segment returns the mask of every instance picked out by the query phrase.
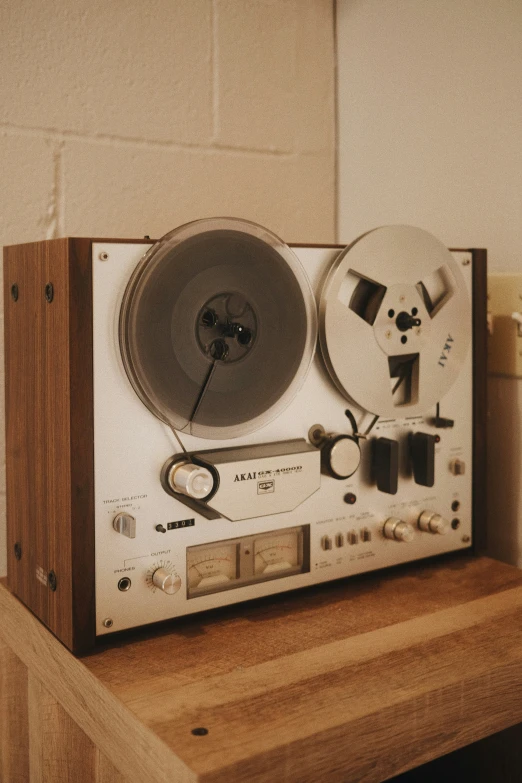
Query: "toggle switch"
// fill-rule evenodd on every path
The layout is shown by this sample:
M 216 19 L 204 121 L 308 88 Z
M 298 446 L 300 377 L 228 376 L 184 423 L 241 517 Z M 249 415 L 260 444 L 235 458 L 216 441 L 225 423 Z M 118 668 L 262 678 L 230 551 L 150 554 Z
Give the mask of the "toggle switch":
M 416 483 L 423 486 L 432 487 L 435 482 L 435 452 L 436 436 L 421 432 L 417 432 L 411 435 L 410 448 L 414 479 Z
M 373 467 L 373 471 L 377 486 L 380 491 L 390 494 L 396 494 L 398 487 L 399 459 L 399 445 L 398 441 L 383 437 L 373 440 L 373 449 L 372 455 Z

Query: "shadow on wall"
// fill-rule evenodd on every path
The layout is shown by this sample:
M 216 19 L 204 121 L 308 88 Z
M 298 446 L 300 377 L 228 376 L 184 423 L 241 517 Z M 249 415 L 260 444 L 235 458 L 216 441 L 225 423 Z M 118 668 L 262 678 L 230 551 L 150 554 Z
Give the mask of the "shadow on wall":
M 491 556 L 522 568 L 522 510 L 520 506 L 520 485 L 522 480 L 520 411 L 522 410 L 522 380 L 518 379 L 491 375 L 488 380 L 488 489 L 488 552 Z

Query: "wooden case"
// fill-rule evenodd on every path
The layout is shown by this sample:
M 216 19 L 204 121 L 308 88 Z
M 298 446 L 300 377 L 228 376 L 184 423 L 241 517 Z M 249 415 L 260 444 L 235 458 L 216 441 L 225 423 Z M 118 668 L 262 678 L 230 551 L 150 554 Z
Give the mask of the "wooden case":
M 93 414 L 92 287 L 92 244 L 99 241 L 151 243 L 147 240 L 103 240 L 79 238 L 64 238 L 4 248 L 7 506 L 8 583 L 11 589 L 69 649 L 79 654 L 95 645 Z M 474 527 L 475 546 L 483 546 L 485 510 L 486 356 L 486 250 L 473 250 L 474 407 L 473 486 Z

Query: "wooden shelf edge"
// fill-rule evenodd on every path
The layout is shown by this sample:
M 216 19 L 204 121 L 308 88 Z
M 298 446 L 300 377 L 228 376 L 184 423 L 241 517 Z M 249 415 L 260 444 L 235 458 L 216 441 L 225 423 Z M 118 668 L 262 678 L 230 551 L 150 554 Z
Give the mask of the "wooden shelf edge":
M 56 698 L 64 709 L 102 753 L 108 758 L 121 775 L 135 783 L 160 783 L 165 780 L 175 779 L 181 783 L 196 783 L 197 777 L 155 734 L 144 726 L 88 669 L 81 661 L 73 656 L 23 605 L 8 589 L 4 584 L 0 583 L 0 634 L 5 642 L 28 669 Z
M 310 783 L 316 780 L 332 783 L 353 780 L 376 783 L 521 722 L 522 702 L 518 685 L 522 680 L 522 577 L 517 570 L 484 558 L 453 570 L 443 563 L 427 580 L 412 579 L 411 570 L 381 585 L 377 607 L 384 613 L 396 594 L 401 601 L 413 590 L 420 592 L 414 608 L 399 621 L 330 639 L 322 638 L 306 649 L 267 648 L 257 662 L 216 672 L 209 657 L 177 676 L 175 646 L 184 646 L 183 635 L 154 638 L 78 660 L 0 583 L 0 635 L 31 673 L 51 692 L 78 726 L 124 777 L 136 783 L 169 781 L 217 783 Z M 450 583 L 452 592 L 468 580 L 471 572 L 477 586 L 460 604 L 454 591 L 451 604 L 436 610 L 426 596 Z M 211 624 L 208 628 L 221 639 L 233 639 L 238 632 L 238 622 Z M 288 620 L 303 633 L 310 619 L 291 614 Z M 194 726 L 208 727 L 208 735 L 193 736 Z M 356 601 L 347 602 L 338 611 L 355 611 Z M 315 613 L 324 625 L 324 605 Z M 206 656 L 211 652 L 213 638 L 208 638 Z M 251 631 L 246 623 L 242 631 L 249 639 Z M 484 594 L 484 585 L 492 583 L 491 593 Z M 197 646 L 203 654 L 204 632 Z M 335 624 L 335 609 L 328 622 Z

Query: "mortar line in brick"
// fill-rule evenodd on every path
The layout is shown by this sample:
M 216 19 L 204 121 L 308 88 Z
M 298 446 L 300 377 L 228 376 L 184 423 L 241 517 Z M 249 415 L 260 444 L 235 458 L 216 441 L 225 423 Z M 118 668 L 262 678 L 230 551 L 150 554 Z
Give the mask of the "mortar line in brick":
M 219 98 L 219 73 L 218 56 L 219 52 L 218 25 L 218 15 L 217 0 L 211 0 L 211 53 L 212 81 L 212 106 L 213 128 L 213 142 L 218 138 L 220 131 Z
M 302 153 L 296 153 L 286 150 L 228 145 L 215 142 L 206 145 L 144 139 L 107 134 L 84 134 L 73 131 L 61 130 L 54 128 L 21 126 L 8 123 L 0 123 L 0 133 L 46 139 L 64 142 L 70 141 L 87 143 L 95 145 L 128 147 L 138 149 L 160 150 L 178 152 L 193 152 L 210 154 L 222 153 L 261 157 L 294 158 Z

